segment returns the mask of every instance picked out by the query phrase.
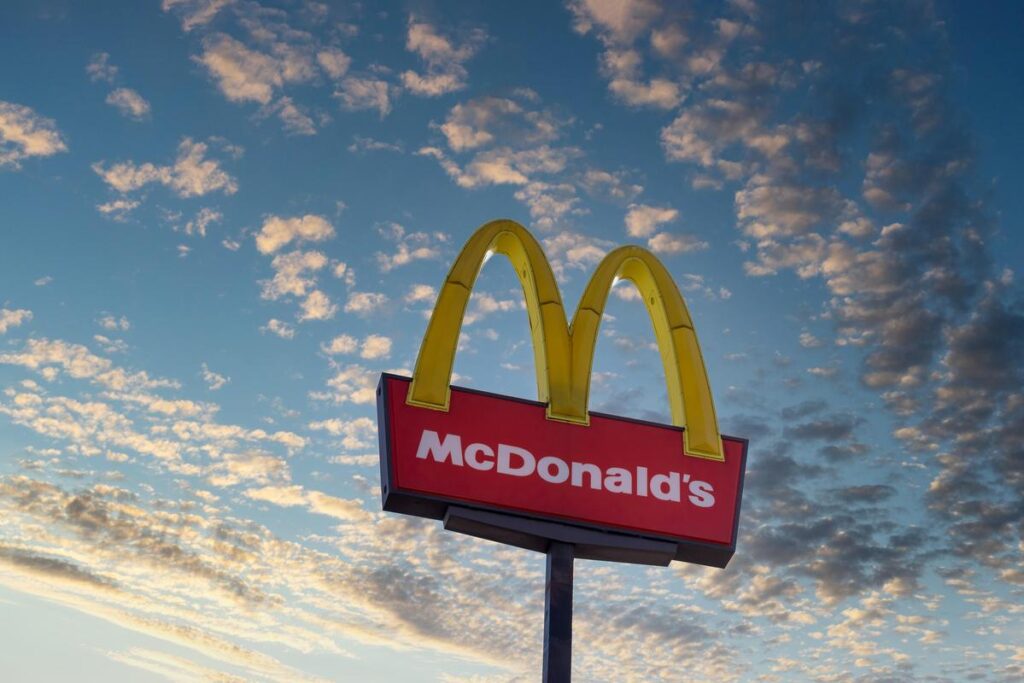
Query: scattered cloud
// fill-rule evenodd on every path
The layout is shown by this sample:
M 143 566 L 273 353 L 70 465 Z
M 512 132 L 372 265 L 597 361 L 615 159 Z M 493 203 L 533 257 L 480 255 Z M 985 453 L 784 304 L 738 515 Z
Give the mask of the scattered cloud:
M 290 339 L 294 338 L 296 331 L 293 325 L 276 319 L 270 319 L 265 326 L 260 327 L 260 332 L 269 332 L 284 339 Z
M 629 235 L 633 237 L 649 237 L 663 224 L 676 221 L 679 216 L 678 210 L 670 207 L 661 207 L 638 204 L 631 204 L 625 218 L 625 224 Z
M 401 74 L 402 84 L 411 93 L 418 96 L 435 97 L 465 88 L 468 75 L 464 65 L 477 51 L 486 39 L 486 33 L 480 29 L 471 30 L 460 44 L 440 34 L 435 26 L 410 15 L 405 48 L 415 54 L 425 63 L 427 69 L 424 73 L 408 70 Z
M 33 318 L 33 314 L 30 310 L 24 309 L 14 309 L 0 308 L 0 334 L 4 334 L 9 330 L 20 326 Z
M 201 364 L 201 374 L 204 381 L 207 385 L 210 391 L 217 391 L 231 381 L 230 377 L 211 371 L 205 362 Z
M 266 218 L 259 232 L 255 238 L 257 249 L 264 254 L 272 254 L 291 242 L 320 242 L 334 237 L 335 232 L 334 228 L 328 220 L 318 215 L 308 214 L 302 217 L 284 218 L 272 215 Z
M 144 99 L 138 92 L 129 88 L 117 88 L 109 93 L 106 99 L 106 103 L 116 108 L 121 114 L 130 119 L 138 121 L 143 120 L 149 116 L 151 108 L 149 102 Z
M 29 107 L 0 100 L 0 170 L 5 167 L 17 170 L 24 159 L 37 156 L 50 156 L 67 150 L 65 142 L 54 121 L 39 115 Z
M 238 188 L 236 179 L 222 169 L 219 161 L 205 158 L 208 150 L 208 145 L 185 137 L 179 144 L 177 157 L 173 165 L 159 166 L 148 162 L 138 165 L 132 162 L 120 162 L 107 166 L 101 161 L 93 164 L 92 169 L 113 189 L 121 193 L 131 192 L 153 183 L 165 185 L 181 198 L 197 197 L 218 191 L 228 195 L 234 194 Z

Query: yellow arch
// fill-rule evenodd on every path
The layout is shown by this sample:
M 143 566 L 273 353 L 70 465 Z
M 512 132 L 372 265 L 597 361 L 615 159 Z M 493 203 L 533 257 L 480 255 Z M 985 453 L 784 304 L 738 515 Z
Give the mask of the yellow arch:
M 450 379 L 463 318 L 478 272 L 490 254 L 499 253 L 508 256 L 522 285 L 531 328 L 539 400 L 546 403 L 548 418 L 582 424 L 589 423 L 588 404 L 593 355 L 605 303 L 616 278 L 629 279 L 637 285 L 652 321 L 665 372 L 673 424 L 684 428 L 684 451 L 690 455 L 720 461 L 725 460 L 711 392 L 697 337 L 684 300 L 665 266 L 647 250 L 634 246 L 619 247 L 605 256 L 588 283 L 569 328 L 556 281 L 541 246 L 523 226 L 511 220 L 498 220 L 485 224 L 472 235 L 456 259 L 442 287 L 421 346 L 407 400 L 408 404 L 447 411 L 450 395 Z

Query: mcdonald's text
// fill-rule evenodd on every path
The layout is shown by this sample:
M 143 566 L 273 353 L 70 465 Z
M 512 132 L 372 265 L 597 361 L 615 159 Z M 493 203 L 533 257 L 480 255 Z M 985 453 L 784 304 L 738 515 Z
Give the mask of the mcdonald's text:
M 417 459 L 427 459 L 460 467 L 467 466 L 480 471 L 492 471 L 499 475 L 518 477 L 528 477 L 535 474 L 544 481 L 550 484 L 592 488 L 618 494 L 627 494 L 645 497 L 649 495 L 664 501 L 681 502 L 680 484 L 688 485 L 688 502 L 699 507 L 712 507 L 715 503 L 712 485 L 704 481 L 691 479 L 691 475 L 672 472 L 651 475 L 646 467 L 638 465 L 634 468 L 612 467 L 605 470 L 590 462 L 567 461 L 554 455 L 548 455 L 539 459 L 527 449 L 507 444 L 498 444 L 496 449 L 482 443 L 472 443 L 463 447 L 461 436 L 447 433 L 443 439 L 435 431 L 423 430 L 416 454 Z

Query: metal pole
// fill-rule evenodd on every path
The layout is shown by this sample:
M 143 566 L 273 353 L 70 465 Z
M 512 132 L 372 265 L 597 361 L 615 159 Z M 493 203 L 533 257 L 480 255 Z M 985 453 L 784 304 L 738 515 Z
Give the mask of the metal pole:
M 571 683 L 573 582 L 574 546 L 568 543 L 552 541 L 547 551 L 545 598 L 545 615 L 543 669 L 542 683 Z

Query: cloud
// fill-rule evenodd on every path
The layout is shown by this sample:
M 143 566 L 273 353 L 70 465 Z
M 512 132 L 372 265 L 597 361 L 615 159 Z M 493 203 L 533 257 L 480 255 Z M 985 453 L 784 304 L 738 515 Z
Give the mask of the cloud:
M 315 320 L 326 320 L 334 317 L 338 308 L 336 304 L 332 303 L 330 299 L 326 294 L 319 290 L 312 290 L 300 304 L 300 321 Z
M 162 0 L 162 9 L 166 12 L 173 12 L 179 15 L 181 22 L 182 29 L 187 32 L 210 23 L 222 9 L 234 4 L 235 0 Z
M 208 367 L 204 361 L 201 366 L 201 374 L 203 379 L 207 384 L 210 391 L 217 391 L 231 381 L 231 378 L 212 371 Z
M 417 303 L 427 301 L 432 302 L 436 299 L 437 291 L 433 286 L 425 284 L 412 284 L 404 298 L 406 303 Z
M 382 119 L 391 112 L 393 97 L 397 94 L 397 90 L 386 81 L 370 76 L 355 77 L 349 76 L 340 81 L 334 95 L 341 103 L 342 108 L 352 111 L 376 109 Z
M 358 449 L 369 448 L 377 444 L 377 430 L 376 423 L 368 418 L 363 417 L 350 420 L 344 420 L 337 418 L 309 423 L 309 429 L 326 431 L 332 435 L 343 437 L 342 445 L 347 449 Z
M 122 316 L 119 318 L 113 315 L 107 314 L 96 321 L 104 329 L 112 331 L 128 331 L 131 327 L 130 321 L 126 317 Z
M 625 218 L 625 224 L 629 235 L 633 237 L 650 237 L 660 225 L 677 220 L 679 216 L 679 211 L 671 207 L 661 207 L 638 204 L 631 204 Z
M 129 88 L 118 88 L 107 94 L 106 103 L 116 108 L 120 113 L 128 118 L 138 121 L 147 118 L 150 113 L 150 104 L 137 92 Z
M 438 232 L 430 233 L 420 231 L 411 233 L 407 233 L 404 227 L 396 223 L 389 223 L 379 227 L 377 232 L 384 237 L 396 243 L 396 250 L 392 253 L 377 252 L 375 255 L 380 271 L 386 273 L 417 260 L 435 259 L 440 255 L 439 244 L 446 242 L 448 238 L 446 234 Z
M 566 123 L 549 110 L 544 109 L 530 110 L 525 102 L 503 97 L 486 96 L 469 100 L 452 107 L 440 129 L 445 136 L 448 145 L 453 151 L 458 152 L 479 148 L 499 141 L 504 145 L 528 146 L 552 141 L 558 137 Z
M 296 331 L 293 325 L 276 319 L 270 319 L 265 326 L 260 327 L 260 332 L 270 332 L 275 335 L 284 339 L 293 339 Z
M 652 0 L 631 0 L 620 2 L 616 0 L 573 0 L 567 4 L 574 20 L 573 28 L 579 33 L 585 34 L 592 30 L 604 31 L 613 41 L 625 43 L 635 40 L 643 31 L 647 29 L 661 12 L 661 8 Z
M 96 208 L 99 212 L 111 218 L 116 221 L 125 221 L 133 210 L 137 208 L 141 205 L 140 201 L 121 198 L 113 200 L 97 205 Z
M 33 318 L 33 314 L 30 310 L 24 309 L 12 309 L 0 308 L 0 334 L 4 334 L 9 330 L 20 326 Z
M 390 354 L 392 346 L 392 340 L 385 336 L 372 334 L 368 336 L 363 340 L 360 352 L 360 356 L 365 359 L 372 360 L 376 359 L 387 358 Z
M 109 83 L 113 83 L 118 75 L 119 69 L 114 65 L 110 63 L 110 54 L 105 52 L 100 52 L 93 55 L 86 67 L 86 71 L 92 82 L 103 81 Z
M 23 159 L 38 156 L 50 156 L 68 149 L 54 121 L 39 115 L 29 107 L 0 100 L 0 169 L 7 167 L 18 170 Z
M 267 54 L 250 48 L 236 39 L 222 33 L 206 37 L 203 42 L 204 52 L 194 59 L 205 67 L 217 83 L 219 90 L 228 100 L 236 102 L 254 101 L 267 106 L 273 98 L 276 89 L 280 89 L 287 83 L 303 82 L 311 79 L 316 75 L 311 56 L 303 51 L 293 49 L 285 43 L 276 43 L 276 54 Z
M 648 246 L 654 253 L 663 254 L 674 254 L 687 253 L 695 251 L 702 251 L 709 248 L 708 242 L 701 240 L 693 235 L 684 235 L 661 232 L 652 236 L 648 241 Z
M 339 79 L 345 75 L 351 64 L 351 58 L 339 49 L 332 47 L 328 47 L 317 52 L 316 57 L 318 63 L 325 72 L 333 79 Z
M 257 249 L 264 254 L 271 254 L 293 241 L 302 242 L 320 242 L 334 237 L 335 232 L 334 228 L 326 218 L 316 215 L 308 214 L 302 217 L 284 218 L 272 215 L 265 219 L 263 225 L 255 238 Z
M 608 48 L 602 56 L 602 72 L 609 80 L 609 90 L 615 98 L 630 106 L 639 107 L 647 106 L 662 109 L 672 109 L 680 103 L 682 95 L 679 85 L 673 81 L 665 78 L 653 78 L 645 82 L 641 78 L 642 60 L 638 52 L 632 49 L 622 49 Z
M 441 35 L 433 25 L 410 16 L 408 26 L 406 45 L 407 50 L 417 55 L 427 66 L 425 74 L 409 70 L 401 74 L 402 84 L 411 93 L 418 96 L 435 97 L 465 88 L 468 74 L 463 64 L 471 58 L 486 39 L 486 35 L 480 28 L 472 31 L 461 45 L 457 45 L 451 40 Z
M 385 294 L 372 292 L 351 292 L 344 307 L 345 312 L 363 315 L 367 315 L 383 307 L 389 300 Z
M 37 371 L 48 381 L 55 380 L 62 371 L 74 379 L 87 379 L 108 389 L 119 391 L 177 387 L 178 383 L 170 380 L 152 378 L 144 371 L 130 373 L 116 366 L 109 359 L 94 355 L 83 345 L 42 338 L 26 340 L 22 351 L 0 354 L 0 363 L 21 366 Z
M 533 227 L 540 230 L 551 231 L 563 224 L 566 216 L 584 214 L 585 210 L 579 208 L 579 202 L 574 185 L 567 183 L 551 183 L 534 181 L 528 183 L 513 194 L 515 198 L 527 205 L 532 221 Z
M 321 344 L 321 350 L 328 355 L 334 355 L 354 353 L 358 347 L 358 341 L 356 338 L 346 334 L 342 334 L 335 337 L 329 342 Z
M 340 403 L 370 404 L 376 402 L 377 373 L 373 372 L 362 366 L 355 364 L 350 364 L 338 370 L 334 376 L 327 381 L 327 386 L 332 390 L 328 393 L 320 394 L 314 394 L 314 398 L 325 399 Z
M 185 234 L 190 235 L 195 234 L 205 238 L 208 226 L 223 219 L 223 214 L 211 208 L 203 207 L 196 215 L 193 219 L 187 222 L 184 227 Z
M 350 153 L 364 153 L 374 151 L 384 151 L 401 153 L 405 150 L 400 142 L 391 143 L 367 137 L 357 135 L 353 137 L 353 141 L 347 148 Z
M 93 164 L 92 169 L 113 189 L 122 193 L 132 192 L 152 183 L 158 183 L 166 186 L 182 198 L 196 197 L 219 191 L 230 196 L 238 190 L 237 180 L 220 167 L 220 162 L 205 158 L 208 148 L 207 144 L 194 141 L 186 136 L 179 144 L 177 158 L 172 165 L 158 166 L 148 162 L 140 165 L 130 162 L 122 162 L 106 167 L 102 161 Z

